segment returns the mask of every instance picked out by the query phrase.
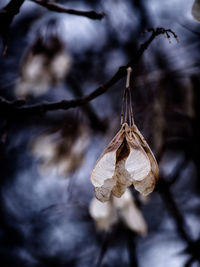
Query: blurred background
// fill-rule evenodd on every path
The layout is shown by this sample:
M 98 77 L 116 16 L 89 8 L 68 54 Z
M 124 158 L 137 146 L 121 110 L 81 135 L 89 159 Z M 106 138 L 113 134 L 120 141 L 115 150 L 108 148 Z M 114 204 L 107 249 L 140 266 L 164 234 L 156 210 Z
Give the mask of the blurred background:
M 147 198 L 141 197 L 132 187 L 121 200 L 113 199 L 105 204 L 98 203 L 94 198 L 93 186 L 90 181 L 90 172 L 99 156 L 119 129 L 122 97 L 125 84 L 125 78 L 121 80 L 105 93 L 82 107 L 67 110 L 17 116 L 11 113 L 5 117 L 1 107 L 0 134 L 0 204 L 0 266 L 40 267 L 44 266 L 107 267 L 136 266 L 143 267 L 200 267 L 200 155 L 200 128 L 200 25 L 198 21 L 198 4 L 192 14 L 193 0 L 146 0 L 53 1 L 69 8 L 80 10 L 93 10 L 107 14 L 102 20 L 94 20 L 84 17 L 51 11 L 35 2 L 26 0 L 21 7 L 20 12 L 13 20 L 8 33 L 8 47 L 6 55 L 0 58 L 0 97 L 9 100 L 24 99 L 27 105 L 45 102 L 52 102 L 78 98 L 87 94 L 106 82 L 121 66 L 125 65 L 135 56 L 140 45 L 148 39 L 151 34 L 144 31 L 150 27 L 162 27 L 172 29 L 178 37 L 178 42 L 173 38 L 168 39 L 163 35 L 158 36 L 147 49 L 133 72 L 132 79 L 132 99 L 135 122 L 152 149 L 159 163 L 160 177 L 155 191 Z M 1 0 L 0 8 L 4 7 L 9 1 Z

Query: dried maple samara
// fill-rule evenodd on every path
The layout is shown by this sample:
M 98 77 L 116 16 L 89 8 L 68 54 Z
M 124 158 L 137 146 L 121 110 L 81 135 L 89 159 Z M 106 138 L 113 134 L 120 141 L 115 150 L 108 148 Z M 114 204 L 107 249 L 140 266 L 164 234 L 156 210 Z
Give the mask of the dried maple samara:
M 146 196 L 153 191 L 158 179 L 158 168 L 156 160 L 152 152 L 144 138 L 135 125 L 130 126 L 126 123 L 123 123 L 121 128 L 98 160 L 91 173 L 91 181 L 95 188 L 95 197 L 102 202 L 108 201 L 112 195 L 120 198 L 128 186 L 133 185 L 137 191 Z

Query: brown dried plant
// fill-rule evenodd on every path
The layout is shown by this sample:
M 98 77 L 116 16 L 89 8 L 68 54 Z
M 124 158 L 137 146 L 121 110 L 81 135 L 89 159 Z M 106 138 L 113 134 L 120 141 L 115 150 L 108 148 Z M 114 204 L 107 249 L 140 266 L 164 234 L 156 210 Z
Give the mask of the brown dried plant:
M 134 185 L 135 189 L 145 196 L 149 194 L 154 190 L 158 177 L 158 166 L 155 158 L 152 152 L 144 138 L 134 123 L 131 101 L 130 82 L 130 78 L 131 68 L 128 68 L 127 82 L 123 100 L 121 128 L 105 150 L 98 160 L 91 173 L 91 181 L 95 188 L 95 196 L 102 202 L 108 201 L 112 195 L 119 198 L 123 195 L 127 187 Z

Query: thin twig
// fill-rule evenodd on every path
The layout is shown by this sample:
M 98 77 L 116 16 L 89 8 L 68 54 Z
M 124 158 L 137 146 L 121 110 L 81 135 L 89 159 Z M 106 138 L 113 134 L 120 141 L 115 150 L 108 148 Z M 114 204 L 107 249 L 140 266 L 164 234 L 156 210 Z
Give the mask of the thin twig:
M 100 249 L 96 262 L 95 266 L 98 267 L 100 267 L 102 264 L 103 259 L 106 252 L 108 248 L 109 242 L 110 234 L 109 232 L 105 232 L 103 235 L 103 238 Z
M 135 235 L 132 231 L 127 228 L 126 227 L 127 237 L 127 242 L 129 261 L 129 267 L 137 267 L 138 265 L 136 253 L 135 236 Z
M 82 110 L 84 111 L 88 118 L 90 122 L 91 128 L 92 128 L 99 131 L 104 132 L 105 132 L 107 128 L 107 124 L 105 120 L 101 119 L 100 119 L 95 110 L 90 103 L 86 103 L 88 104 L 82 106 Z M 74 95 L 76 97 L 82 97 L 83 95 L 79 84 L 75 79 L 71 78 L 68 79 L 73 89 Z
M 69 9 L 64 6 L 60 4 L 49 1 L 43 0 L 31 0 L 31 1 L 44 7 L 51 11 L 62 13 L 65 13 L 75 15 L 82 16 L 95 20 L 100 20 L 106 15 L 103 13 L 98 13 L 94 11 L 83 11 L 71 9 Z
M 134 59 L 130 60 L 126 66 L 119 67 L 118 71 L 104 84 L 89 94 L 84 97 L 73 100 L 63 100 L 59 102 L 49 103 L 42 103 L 31 105 L 22 105 L 18 106 L 19 100 L 13 102 L 6 100 L 2 98 L 0 100 L 0 117 L 19 116 L 31 116 L 44 114 L 48 111 L 59 110 L 65 110 L 76 107 L 81 106 L 96 98 L 101 95 L 107 91 L 120 80 L 126 76 L 126 71 L 128 67 L 135 69 L 139 61 L 143 54 L 152 42 L 157 36 L 162 34 L 166 34 L 166 32 L 170 33 L 176 38 L 175 34 L 171 29 L 166 30 L 162 28 L 157 28 L 156 30 L 152 29 L 147 30 L 152 33 L 147 41 L 141 45 Z

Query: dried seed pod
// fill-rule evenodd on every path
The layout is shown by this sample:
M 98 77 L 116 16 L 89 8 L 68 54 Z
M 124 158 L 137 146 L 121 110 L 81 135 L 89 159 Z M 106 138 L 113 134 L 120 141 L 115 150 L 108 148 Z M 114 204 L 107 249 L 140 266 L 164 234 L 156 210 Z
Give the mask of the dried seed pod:
M 125 193 L 119 198 L 114 197 L 110 199 L 110 201 L 103 203 L 95 198 L 92 199 L 89 206 L 89 211 L 91 216 L 94 220 L 96 224 L 97 229 L 101 231 L 106 231 L 110 230 L 113 226 L 115 224 L 121 220 L 130 230 L 144 236 L 147 234 L 147 225 L 142 213 L 135 203 L 134 198 L 133 198 L 129 189 L 126 189 Z
M 111 194 L 119 198 L 125 192 L 126 188 L 133 184 L 136 190 L 145 195 L 150 194 L 154 189 L 158 176 L 158 167 L 154 156 L 144 138 L 135 125 L 130 127 L 127 123 L 123 123 L 122 127 L 103 153 L 98 160 L 91 173 L 91 180 L 95 188 L 95 196 L 102 202 L 109 201 Z
M 44 36 L 42 30 L 39 31 L 35 40 L 31 46 L 29 47 L 24 56 L 21 65 L 20 78 L 18 82 L 16 87 L 15 92 L 18 98 L 25 99 L 30 95 L 39 96 L 44 94 L 51 88 L 57 86 L 64 81 L 66 76 L 70 70 L 72 61 L 70 55 L 66 49 L 65 44 L 62 39 L 59 35 L 55 33 L 54 28 L 56 25 L 48 24 L 47 28 Z
M 73 174 L 76 170 L 80 168 L 81 164 L 83 163 L 85 151 L 88 145 L 89 141 L 89 133 L 88 128 L 84 125 L 80 124 L 74 117 L 68 117 L 71 119 L 73 118 L 72 122 L 68 124 L 60 125 L 58 127 L 51 129 L 51 131 L 46 132 L 36 137 L 31 144 L 31 150 L 33 154 L 38 160 L 38 165 L 40 173 L 45 175 L 50 172 L 55 172 L 59 176 L 65 176 Z M 75 134 L 71 134 L 72 126 L 75 131 Z
M 136 190 L 145 196 L 152 192 L 158 179 L 158 168 L 156 160 L 152 152 L 144 138 L 134 123 L 131 99 L 130 80 L 132 70 L 129 66 L 127 69 L 127 79 L 122 104 L 121 121 L 122 127 L 110 143 L 98 160 L 91 173 L 91 180 L 95 188 L 95 196 L 102 202 L 108 201 L 112 195 L 119 198 L 123 195 L 127 188 L 133 184 Z
M 103 203 L 98 200 L 95 198 L 93 198 L 89 206 L 89 212 L 91 216 L 94 220 L 96 224 L 97 229 L 101 231 L 108 231 L 118 220 L 119 219 L 116 211 L 113 206 L 113 203 L 110 201 Z

